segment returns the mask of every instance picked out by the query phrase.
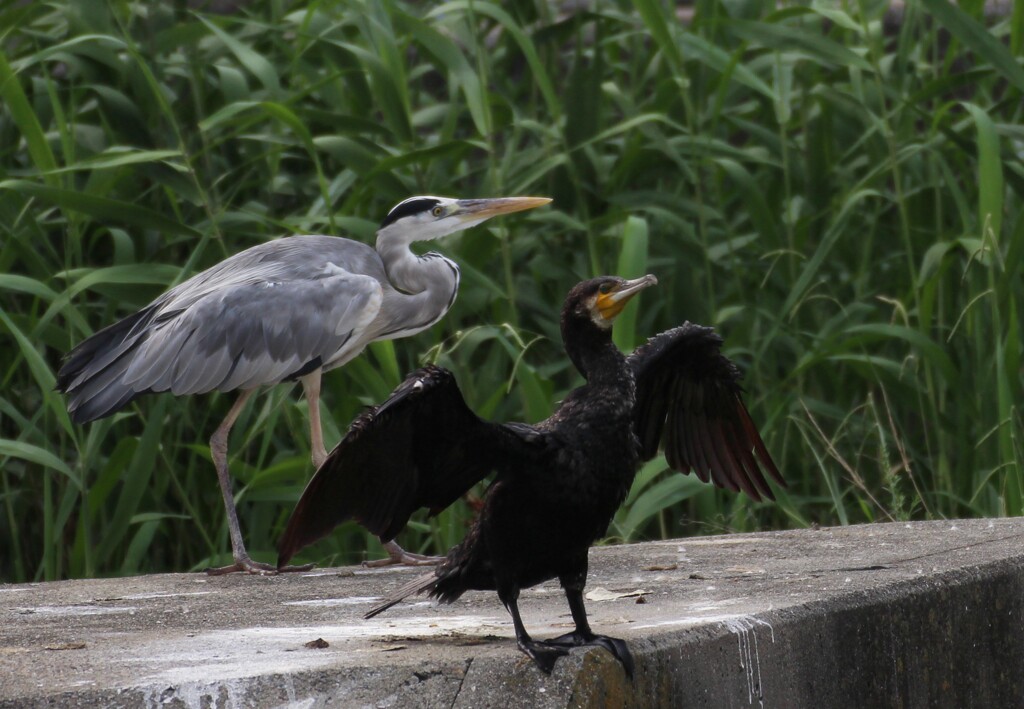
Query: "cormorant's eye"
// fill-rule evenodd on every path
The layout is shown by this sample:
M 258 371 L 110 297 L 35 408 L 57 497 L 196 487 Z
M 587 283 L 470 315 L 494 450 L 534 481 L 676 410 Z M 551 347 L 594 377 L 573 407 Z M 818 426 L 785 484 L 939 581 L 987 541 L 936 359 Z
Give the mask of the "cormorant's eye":
M 599 288 L 600 294 L 607 294 L 612 291 L 613 284 L 610 282 L 604 282 Z
M 444 209 L 440 206 L 435 206 L 431 211 L 432 216 L 436 217 L 440 217 L 443 213 Z

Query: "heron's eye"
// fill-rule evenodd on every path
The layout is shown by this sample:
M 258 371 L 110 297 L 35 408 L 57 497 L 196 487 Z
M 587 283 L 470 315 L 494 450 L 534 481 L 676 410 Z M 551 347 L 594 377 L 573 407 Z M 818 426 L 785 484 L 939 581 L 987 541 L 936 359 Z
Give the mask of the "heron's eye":
M 613 284 L 609 282 L 604 282 L 599 288 L 600 293 L 604 294 L 608 294 L 612 290 Z
M 431 210 L 431 214 L 435 217 L 440 217 L 443 213 L 444 209 L 440 206 L 436 206 Z

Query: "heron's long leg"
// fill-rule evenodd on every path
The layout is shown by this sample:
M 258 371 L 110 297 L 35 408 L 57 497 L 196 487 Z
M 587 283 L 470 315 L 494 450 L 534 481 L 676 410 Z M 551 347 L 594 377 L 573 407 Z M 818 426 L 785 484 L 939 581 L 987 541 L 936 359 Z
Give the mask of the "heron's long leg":
M 245 548 L 238 519 L 227 461 L 227 451 L 230 430 L 255 389 L 250 389 L 242 392 L 210 439 L 211 457 L 216 469 L 225 507 L 234 563 L 223 567 L 206 569 L 206 574 L 219 575 L 239 571 L 255 574 L 276 574 L 279 570 L 273 565 L 254 561 L 249 556 Z M 308 570 L 312 565 L 304 567 L 285 567 L 279 571 Z
M 312 461 L 315 469 L 319 469 L 328 456 L 323 440 L 322 426 L 320 414 L 319 399 L 320 395 L 322 370 L 317 369 L 311 373 L 301 378 L 301 380 L 309 411 L 310 434 Z
M 319 400 L 322 370 L 319 369 L 301 378 L 302 383 L 309 410 L 312 461 L 317 470 L 324 462 L 328 456 L 323 440 L 322 427 L 319 406 Z M 398 564 L 410 566 L 435 565 L 441 561 L 444 557 L 434 557 L 406 552 L 397 542 L 391 541 L 383 544 L 388 554 L 388 558 L 363 563 L 368 567 L 377 567 Z
M 227 454 L 229 434 L 234 423 L 255 389 L 242 391 L 224 419 L 211 437 L 210 442 L 211 456 L 216 469 L 225 507 L 234 564 L 223 567 L 206 569 L 207 574 L 216 575 L 238 571 L 246 571 L 250 573 L 260 573 L 273 569 L 269 564 L 267 570 L 251 560 L 246 552 L 238 520 L 231 481 L 227 463 Z

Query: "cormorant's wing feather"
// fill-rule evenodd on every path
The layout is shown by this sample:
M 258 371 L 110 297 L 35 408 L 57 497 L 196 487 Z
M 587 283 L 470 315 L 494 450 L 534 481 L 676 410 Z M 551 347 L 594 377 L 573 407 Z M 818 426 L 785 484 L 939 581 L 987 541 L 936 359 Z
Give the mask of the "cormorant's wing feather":
M 629 356 L 628 360 L 635 374 L 637 385 L 635 427 L 645 461 L 653 458 L 662 445 L 669 465 L 680 472 L 693 471 L 703 481 L 736 491 L 742 490 L 756 500 L 774 497 L 764 475 L 765 471 L 780 484 L 785 484 L 742 400 L 739 369 L 720 352 L 722 340 L 712 328 L 686 323 L 681 326 L 655 336 Z
M 380 406 L 368 409 L 354 421 L 346 435 L 330 454 L 304 490 L 278 546 L 280 564 L 286 563 L 298 550 L 328 534 L 337 525 L 352 518 L 385 541 L 393 539 L 415 511 L 423 506 L 435 513 L 447 507 L 497 467 L 506 467 L 516 456 L 518 441 L 527 442 L 530 432 L 514 425 L 495 424 L 482 420 L 468 408 L 450 371 L 429 365 L 410 374 Z

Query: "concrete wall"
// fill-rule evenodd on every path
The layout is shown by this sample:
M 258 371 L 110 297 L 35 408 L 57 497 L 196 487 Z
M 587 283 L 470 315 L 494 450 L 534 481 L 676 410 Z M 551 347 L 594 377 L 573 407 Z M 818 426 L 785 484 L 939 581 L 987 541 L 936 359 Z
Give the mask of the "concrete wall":
M 679 540 L 593 549 L 587 603 L 594 630 L 626 639 L 637 661 L 636 681 L 628 681 L 618 663 L 603 649 L 576 650 L 545 677 L 516 649 L 508 616 L 492 593 L 474 593 L 451 607 L 415 599 L 367 622 L 360 616 L 381 596 L 422 570 L 332 569 L 271 578 L 183 574 L 0 587 L 0 706 L 210 706 L 637 707 L 1024 707 L 1024 519 L 880 525 Z M 560 634 L 571 624 L 565 601 L 555 583 L 522 594 L 523 619 L 536 638 Z M 306 647 L 320 637 L 327 647 Z

